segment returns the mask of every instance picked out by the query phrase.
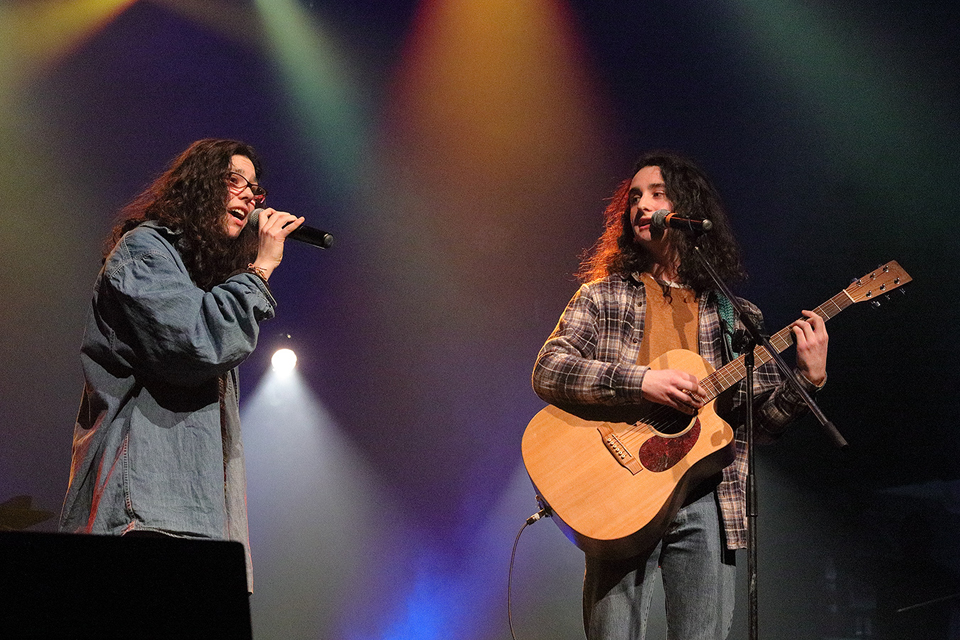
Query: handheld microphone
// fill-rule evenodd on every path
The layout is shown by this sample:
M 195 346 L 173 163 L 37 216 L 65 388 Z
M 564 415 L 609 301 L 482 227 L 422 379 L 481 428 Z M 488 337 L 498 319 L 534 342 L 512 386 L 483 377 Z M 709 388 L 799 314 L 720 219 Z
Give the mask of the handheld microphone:
M 707 219 L 702 220 L 679 217 L 676 213 L 672 213 L 665 209 L 661 209 L 653 213 L 651 219 L 651 227 L 659 229 L 673 228 L 691 232 L 702 233 L 710 231 L 713 226 L 711 221 Z
M 330 233 L 304 225 L 302 225 L 287 236 L 289 238 L 324 249 L 328 248 L 333 244 L 334 238 Z M 258 225 L 259 214 L 265 209 L 257 208 L 250 214 L 247 225 Z

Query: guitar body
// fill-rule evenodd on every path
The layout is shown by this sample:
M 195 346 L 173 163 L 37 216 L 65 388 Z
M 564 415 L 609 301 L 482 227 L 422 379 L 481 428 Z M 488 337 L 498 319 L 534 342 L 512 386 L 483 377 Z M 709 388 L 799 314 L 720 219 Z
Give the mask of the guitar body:
M 576 546 L 588 554 L 610 559 L 626 558 L 651 549 L 663 534 L 691 489 L 720 471 L 734 459 L 734 435 L 730 426 L 715 414 L 713 399 L 693 417 L 653 403 L 614 409 L 575 408 L 569 412 L 552 405 L 540 411 L 527 426 L 522 439 L 522 455 L 528 473 L 541 498 L 550 506 L 558 526 Z M 651 364 L 652 369 L 682 369 L 701 379 L 713 371 L 709 364 L 692 351 L 676 350 L 663 355 Z

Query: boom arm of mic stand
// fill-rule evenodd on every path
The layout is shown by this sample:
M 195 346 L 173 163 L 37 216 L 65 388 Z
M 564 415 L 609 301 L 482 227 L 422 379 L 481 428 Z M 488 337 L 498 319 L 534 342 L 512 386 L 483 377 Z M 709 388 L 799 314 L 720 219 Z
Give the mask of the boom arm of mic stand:
M 833 424 L 825 415 L 810 395 L 799 381 L 792 367 L 788 366 L 781 356 L 771 345 L 768 338 L 764 336 L 743 309 L 726 284 L 719 276 L 714 267 L 701 250 L 699 244 L 695 242 L 694 250 L 704 268 L 708 271 L 720 291 L 729 299 L 737 314 L 755 342 L 765 348 L 777 365 L 780 371 L 803 400 L 817 419 L 834 445 L 841 449 L 845 449 L 849 445 Z

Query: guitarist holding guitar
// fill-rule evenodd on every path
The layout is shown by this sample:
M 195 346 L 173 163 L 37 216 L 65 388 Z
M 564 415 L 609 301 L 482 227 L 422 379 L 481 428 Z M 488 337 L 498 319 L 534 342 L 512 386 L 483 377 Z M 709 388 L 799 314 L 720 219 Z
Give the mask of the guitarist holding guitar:
M 666 151 L 645 155 L 613 196 L 605 212 L 605 230 L 577 273 L 583 283 L 539 354 L 533 374 L 533 387 L 541 399 L 575 413 L 618 414 L 628 430 L 609 427 L 610 423 L 569 418 L 571 432 L 584 437 L 566 450 L 548 450 L 531 423 L 524 437 L 524 459 L 535 485 L 545 494 L 533 470 L 539 464 L 567 464 L 558 473 L 579 478 L 563 496 L 545 497 L 559 517 L 582 506 L 583 522 L 558 522 L 587 554 L 583 598 L 585 632 L 590 640 L 642 640 L 658 567 L 663 575 L 669 640 L 723 640 L 732 622 L 735 584 L 734 550 L 746 547 L 745 483 L 746 465 L 742 424 L 744 391 L 742 380 L 717 398 L 701 385 L 709 372 L 736 358 L 732 337 L 743 328 L 693 253 L 693 240 L 679 230 L 652 223 L 654 213 L 665 209 L 687 219 L 711 220 L 713 230 L 697 242 L 727 283 L 744 277 L 739 250 L 715 188 L 702 171 L 688 159 Z M 758 442 L 773 442 L 807 407 L 783 381 L 771 361 L 755 373 L 755 437 Z M 790 328 L 797 347 L 796 369 L 808 391 L 814 392 L 825 384 L 828 337 L 822 317 L 806 310 Z M 616 508 L 597 516 L 598 494 L 614 494 L 614 484 L 628 485 L 634 477 L 670 485 L 659 500 L 650 497 L 659 490 L 629 492 Z M 607 531 L 633 509 L 650 511 L 649 524 L 629 536 Z M 654 435 L 638 449 L 628 442 L 641 427 Z M 695 462 L 697 439 L 714 442 L 714 449 Z M 554 412 L 562 423 L 569 415 L 553 406 L 540 413 Z M 743 300 L 744 307 L 760 319 L 758 308 Z M 591 454 L 600 460 L 594 470 Z

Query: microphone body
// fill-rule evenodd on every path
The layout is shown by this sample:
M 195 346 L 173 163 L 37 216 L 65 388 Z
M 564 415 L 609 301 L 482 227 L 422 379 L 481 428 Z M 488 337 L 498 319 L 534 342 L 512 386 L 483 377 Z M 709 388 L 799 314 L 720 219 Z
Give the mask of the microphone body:
M 711 221 L 706 219 L 700 220 L 680 217 L 676 213 L 672 213 L 665 209 L 661 209 L 653 213 L 651 219 L 651 227 L 663 230 L 662 229 L 672 228 L 690 232 L 701 233 L 709 232 L 713 226 Z
M 328 248 L 332 245 L 334 240 L 333 235 L 324 231 L 304 225 L 302 225 L 287 236 L 288 238 L 324 249 Z M 247 225 L 258 225 L 259 216 L 264 208 L 257 208 L 250 214 Z

